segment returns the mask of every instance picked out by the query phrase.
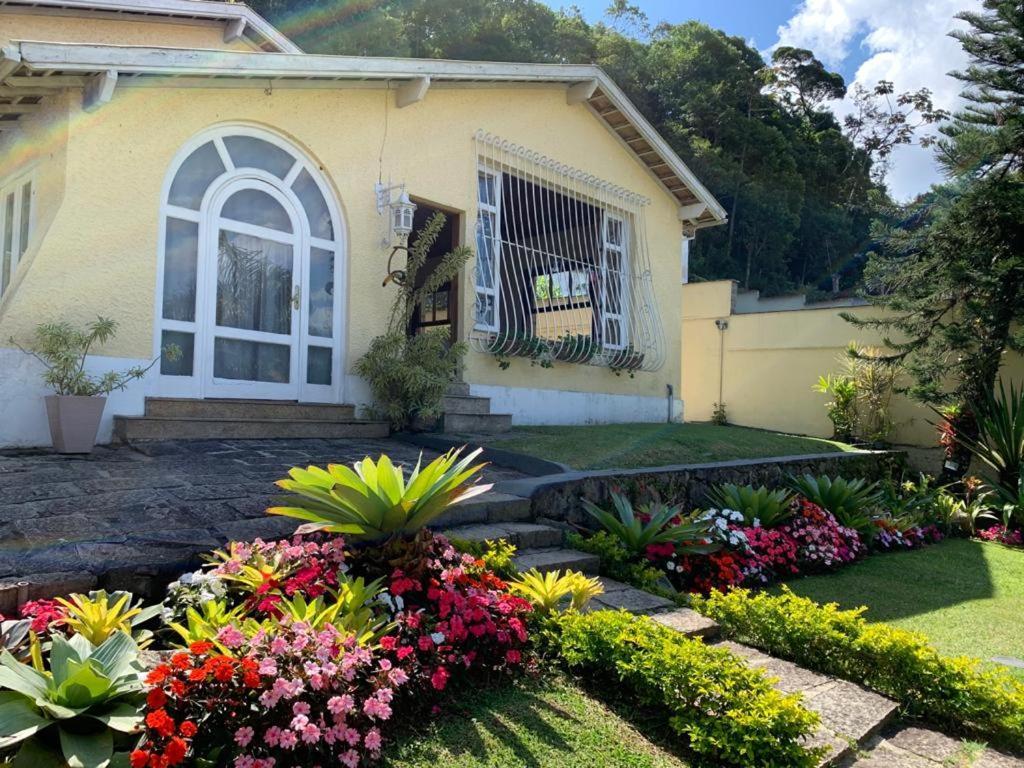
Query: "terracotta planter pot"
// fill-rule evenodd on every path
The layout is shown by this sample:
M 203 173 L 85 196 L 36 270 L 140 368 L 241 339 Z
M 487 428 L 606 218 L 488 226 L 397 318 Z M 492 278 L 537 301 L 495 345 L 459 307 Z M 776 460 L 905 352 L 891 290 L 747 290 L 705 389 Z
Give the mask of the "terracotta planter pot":
M 106 399 L 101 396 L 72 396 L 52 395 L 45 397 L 46 406 L 53 447 L 59 453 L 72 453 L 81 454 L 90 453 L 94 447 Z

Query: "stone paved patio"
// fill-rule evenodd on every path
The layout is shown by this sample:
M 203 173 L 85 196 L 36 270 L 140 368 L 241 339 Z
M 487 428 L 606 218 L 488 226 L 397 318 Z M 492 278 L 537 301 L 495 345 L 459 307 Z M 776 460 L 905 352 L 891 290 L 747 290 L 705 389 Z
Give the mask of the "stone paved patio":
M 150 585 L 138 583 L 149 578 L 155 586 L 198 562 L 197 554 L 222 545 L 227 539 L 285 535 L 295 530 L 295 520 L 268 516 L 264 512 L 276 490 L 273 485 L 293 465 L 346 463 L 387 452 L 395 461 L 414 465 L 421 449 L 392 439 L 368 440 L 179 441 L 143 443 L 133 447 L 98 447 L 91 456 L 68 457 L 40 451 L 0 452 L 0 581 L 62 582 L 70 589 L 86 589 L 95 584 L 95 573 L 105 573 L 104 585 L 146 592 Z M 494 467 L 484 473 L 489 482 L 522 477 L 517 472 Z M 424 459 L 433 458 L 438 453 L 423 449 Z

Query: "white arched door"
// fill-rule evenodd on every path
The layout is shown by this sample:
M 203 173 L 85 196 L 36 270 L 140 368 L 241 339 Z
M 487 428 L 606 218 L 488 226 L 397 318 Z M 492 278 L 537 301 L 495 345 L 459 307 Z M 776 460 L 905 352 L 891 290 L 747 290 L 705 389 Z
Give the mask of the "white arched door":
M 308 402 L 337 402 L 341 400 L 342 321 L 342 240 L 338 212 L 316 167 L 281 140 L 257 129 L 232 128 L 197 138 L 181 155 L 166 185 L 160 263 L 158 352 L 172 343 L 184 351 L 179 360 L 161 359 L 159 394 L 196 397 L 300 400 Z

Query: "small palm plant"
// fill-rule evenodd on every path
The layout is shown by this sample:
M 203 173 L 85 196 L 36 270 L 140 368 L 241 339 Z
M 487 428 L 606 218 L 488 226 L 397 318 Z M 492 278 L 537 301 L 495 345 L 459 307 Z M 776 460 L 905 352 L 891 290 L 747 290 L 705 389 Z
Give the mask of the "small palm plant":
M 279 480 L 276 485 L 294 495 L 282 499 L 282 506 L 271 507 L 267 512 L 308 521 L 298 529 L 298 533 L 323 531 L 371 540 L 379 540 L 413 534 L 427 525 L 453 505 L 482 494 L 490 489 L 491 485 L 467 484 L 478 477 L 485 464 L 471 465 L 481 451 L 480 448 L 460 458 L 461 449 L 452 450 L 423 467 L 419 461 L 407 479 L 401 466 L 395 466 L 387 455 L 383 455 L 375 462 L 368 457 L 349 468 L 343 465 L 329 465 L 326 470 L 312 466 L 305 469 L 293 468 L 289 473 L 291 479 Z
M 751 526 L 756 520 L 762 527 L 770 528 L 780 524 L 791 517 L 793 513 L 792 505 L 793 493 L 787 489 L 778 489 L 770 491 L 764 486 L 754 489 L 751 485 L 741 486 L 726 482 L 716 487 L 706 495 L 709 502 L 720 509 L 730 509 L 741 513 L 744 517 L 746 525 Z
M 612 491 L 611 497 L 615 510 L 615 515 L 585 499 L 581 500 L 586 511 L 611 534 L 617 538 L 632 556 L 641 556 L 649 545 L 669 543 L 675 545 L 678 551 L 693 554 L 710 553 L 717 549 L 719 545 L 711 543 L 711 524 L 703 521 L 682 521 L 681 507 L 656 502 L 640 506 L 635 512 L 629 498 Z

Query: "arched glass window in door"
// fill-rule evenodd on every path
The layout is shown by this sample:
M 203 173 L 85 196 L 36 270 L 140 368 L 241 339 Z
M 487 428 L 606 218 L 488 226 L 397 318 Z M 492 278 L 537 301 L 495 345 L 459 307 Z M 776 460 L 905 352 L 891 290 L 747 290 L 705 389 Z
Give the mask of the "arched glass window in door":
M 182 152 L 168 179 L 163 215 L 158 346 L 177 345 L 183 353 L 175 361 L 164 355 L 160 365 L 162 393 L 210 397 L 264 397 L 332 402 L 340 393 L 342 298 L 338 289 L 339 261 L 343 257 L 338 210 L 318 169 L 297 150 L 271 133 L 247 129 L 224 129 L 200 137 Z

